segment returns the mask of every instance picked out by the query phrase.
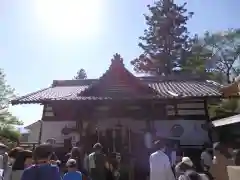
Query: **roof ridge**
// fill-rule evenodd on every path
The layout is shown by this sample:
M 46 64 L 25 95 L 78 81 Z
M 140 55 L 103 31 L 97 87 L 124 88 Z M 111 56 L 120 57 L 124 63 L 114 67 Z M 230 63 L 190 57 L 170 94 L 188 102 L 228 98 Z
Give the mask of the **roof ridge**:
M 67 86 L 76 86 L 85 85 L 89 85 L 97 81 L 99 79 L 78 79 L 76 80 L 53 80 L 52 87 Z

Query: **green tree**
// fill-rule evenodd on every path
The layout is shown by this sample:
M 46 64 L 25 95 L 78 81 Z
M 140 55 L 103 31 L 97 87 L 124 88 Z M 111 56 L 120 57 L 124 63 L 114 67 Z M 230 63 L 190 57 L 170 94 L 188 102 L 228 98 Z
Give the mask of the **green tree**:
M 84 69 L 80 69 L 77 73 L 77 75 L 73 78 L 76 79 L 86 79 L 87 78 L 87 74 L 85 70 Z
M 188 74 L 196 74 L 206 78 L 207 79 L 216 81 L 220 83 L 222 82 L 222 78 L 221 74 L 223 74 L 218 71 L 213 71 L 213 67 L 215 67 L 214 63 L 213 62 L 215 58 L 214 53 L 207 46 L 204 42 L 204 38 L 199 38 L 196 34 L 192 41 L 192 46 L 190 51 L 186 51 L 182 56 L 182 58 L 180 61 L 181 72 L 185 72 Z
M 186 3 L 182 5 L 178 5 L 173 2 L 173 0 L 160 0 L 155 2 L 152 6 L 150 5 L 147 6 L 149 10 L 150 14 L 144 15 L 148 28 L 144 30 L 144 36 L 139 37 L 140 41 L 139 46 L 144 52 L 137 58 L 131 61 L 132 66 L 133 65 L 136 72 L 153 74 L 156 75 L 166 75 L 171 74 L 174 68 L 178 66 L 179 62 L 184 51 L 189 51 L 190 40 L 188 31 L 186 25 L 187 21 L 192 17 L 193 13 L 191 12 L 187 12 Z
M 239 62 L 240 44 L 240 31 L 237 29 L 233 30 L 229 30 L 221 33 L 205 33 L 204 37 L 200 38 L 196 37 L 192 47 L 191 51 L 187 52 L 185 58 L 181 60 L 182 71 L 185 71 L 198 74 L 202 74 L 206 76 L 210 79 L 218 82 L 222 84 L 226 84 L 231 83 L 234 78 L 240 74 Z M 220 116 L 230 115 L 239 111 L 239 106 L 238 99 L 226 99 L 216 102 L 209 104 L 209 112 L 211 117 Z
M 185 51 L 183 55 L 182 54 L 182 58 L 180 61 L 181 67 L 181 71 L 196 74 L 205 74 L 210 72 L 210 69 L 208 68 L 208 64 L 211 60 L 212 56 L 212 51 L 206 48 L 205 44 L 203 44 L 201 39 L 200 39 L 196 34 L 192 42 L 192 46 L 190 51 Z
M 218 33 L 212 33 L 206 32 L 205 35 L 204 40 L 205 46 L 213 52 L 212 61 L 214 65 L 212 68 L 213 71 L 218 73 L 222 75 L 222 79 L 227 83 L 231 83 L 233 81 L 234 77 L 238 76 L 240 72 L 239 63 L 240 63 L 239 59 L 240 53 L 240 29 L 232 29 L 230 30 Z
M 0 136 L 2 136 L 8 138 L 12 140 L 16 140 L 19 136 L 19 133 L 14 129 L 12 125 L 20 125 L 23 123 L 20 121 L 14 116 L 9 112 L 9 104 L 10 100 L 14 97 L 14 90 L 8 85 L 7 84 L 5 79 L 5 75 L 2 69 L 0 69 Z

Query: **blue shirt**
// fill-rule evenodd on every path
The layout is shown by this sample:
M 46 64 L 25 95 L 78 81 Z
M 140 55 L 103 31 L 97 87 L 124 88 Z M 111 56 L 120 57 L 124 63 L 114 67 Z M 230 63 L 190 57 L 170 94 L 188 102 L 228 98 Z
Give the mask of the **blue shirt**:
M 21 178 L 21 180 L 61 180 L 61 176 L 59 170 L 59 168 L 55 165 L 45 164 L 41 164 L 43 165 L 34 165 L 24 170 L 23 174 Z
M 69 172 L 64 175 L 63 180 L 82 180 L 82 176 L 81 172 L 77 171 L 72 171 L 74 172 Z

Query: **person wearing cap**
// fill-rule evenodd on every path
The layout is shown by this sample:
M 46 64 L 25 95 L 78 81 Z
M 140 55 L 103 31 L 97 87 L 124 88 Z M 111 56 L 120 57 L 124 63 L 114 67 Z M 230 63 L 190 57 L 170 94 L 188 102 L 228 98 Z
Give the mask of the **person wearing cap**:
M 77 164 L 77 161 L 74 159 L 69 159 L 66 164 L 68 171 L 68 172 L 64 174 L 63 179 L 64 180 L 80 180 L 84 179 L 82 178 L 82 174 L 79 170 L 78 172 Z
M 192 161 L 189 157 L 183 157 L 181 162 L 176 166 L 176 171 L 177 179 L 180 180 L 208 180 L 208 178 L 205 174 L 201 174 L 197 173 L 194 167 L 194 165 Z
M 151 154 L 150 157 L 149 161 L 150 165 L 150 180 L 160 180 L 158 179 L 165 180 L 175 180 L 175 177 L 173 173 L 171 164 L 169 158 L 165 153 L 166 145 L 163 140 L 159 140 L 155 142 L 155 146 L 157 150 L 157 151 Z
M 181 161 L 181 162 L 178 163 L 175 168 L 175 172 L 177 179 L 180 175 L 184 174 L 187 170 L 189 170 L 193 169 L 193 163 L 189 157 L 183 157 Z
M 93 180 L 106 180 L 106 157 L 102 152 L 102 148 L 103 148 L 101 144 L 100 143 L 96 143 L 93 147 L 94 153 L 93 151 L 90 155 L 89 153 L 87 164 L 88 168 L 88 172 L 89 172 L 92 179 Z

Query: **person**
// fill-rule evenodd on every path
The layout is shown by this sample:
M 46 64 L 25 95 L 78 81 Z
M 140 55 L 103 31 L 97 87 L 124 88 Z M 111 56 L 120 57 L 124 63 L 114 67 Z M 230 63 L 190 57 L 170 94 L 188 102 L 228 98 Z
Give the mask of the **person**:
M 5 176 L 6 172 L 8 169 L 8 159 L 7 148 L 9 148 L 5 145 L 1 143 L 0 144 L 0 178 L 3 178 Z
M 35 162 L 34 165 L 33 165 L 29 167 L 24 170 L 22 175 L 21 180 L 49 180 L 61 180 L 61 176 L 59 170 L 59 168 L 55 165 L 50 164 L 49 161 L 52 154 L 53 150 L 52 146 L 49 144 L 42 144 L 38 146 L 37 146 L 33 153 L 33 157 Z
M 166 148 L 165 144 L 163 140 L 159 140 L 155 142 L 155 146 L 157 149 L 157 151 L 151 154 L 149 159 L 150 167 L 150 180 L 159 180 L 160 177 L 161 179 L 162 180 L 174 180 L 175 178 L 172 169 L 170 161 L 168 156 L 164 152 Z
M 233 154 L 234 153 L 233 159 L 234 161 L 234 163 L 236 166 L 240 166 L 240 149 L 236 149 L 238 150 L 234 150 Z
M 106 169 L 108 165 L 107 166 L 106 156 L 103 154 L 102 149 L 103 148 L 101 144 L 100 143 L 96 143 L 93 147 L 94 152 L 90 153 L 88 157 L 88 163 L 87 161 L 88 167 L 88 172 L 89 172 L 92 179 L 93 180 L 106 180 Z
M 69 159 L 66 164 L 67 168 L 68 168 L 68 172 L 64 174 L 63 179 L 64 180 L 80 180 L 84 179 L 82 178 L 82 174 L 79 170 L 78 172 L 77 165 L 77 161 L 74 159 Z
M 224 143 L 218 142 L 214 144 L 214 155 L 213 162 L 212 166 L 211 166 L 209 171 L 215 180 L 228 180 L 227 166 L 229 165 L 233 165 L 233 161 L 232 163 L 230 159 L 231 157 L 231 156 L 227 149 L 227 148 Z
M 20 180 L 23 172 L 26 166 L 27 167 L 31 165 L 32 165 L 32 151 L 24 150 L 19 150 L 16 155 L 15 158 L 14 162 L 12 166 L 12 171 L 10 177 L 11 180 Z
M 193 168 L 193 163 L 189 157 L 183 157 L 181 161 L 181 162 L 178 163 L 175 167 L 175 174 L 177 178 L 177 179 L 182 175 L 188 170 Z
M 61 162 L 58 158 L 55 152 L 53 152 L 50 158 L 50 163 L 58 166 L 58 168 L 61 164 Z
M 178 144 L 176 143 L 174 143 L 173 146 L 171 153 L 171 162 L 173 169 L 175 167 L 177 163 L 177 159 L 179 148 Z
M 212 161 L 213 159 L 210 146 L 206 143 L 205 143 L 203 147 L 203 150 L 201 154 L 201 162 L 202 168 L 204 172 L 208 172 L 210 168 L 212 165 Z
M 12 149 L 8 152 L 8 164 L 7 173 L 5 170 L 4 176 L 4 180 L 11 180 L 12 176 L 12 167 L 16 159 L 19 152 L 24 150 L 22 149 L 24 148 L 18 147 L 16 147 Z
M 9 159 L 10 157 L 9 162 L 12 164 L 12 166 L 15 161 L 18 155 L 18 153 L 24 150 L 22 147 L 16 147 L 12 149 L 8 152 Z
M 200 174 L 196 172 L 194 165 L 192 161 L 189 157 L 183 157 L 181 162 L 176 166 L 176 171 L 179 176 L 176 178 L 179 180 L 208 180 L 208 177 L 204 174 Z
M 69 158 L 67 159 L 75 159 L 77 164 L 77 167 L 78 171 L 81 171 L 81 173 L 83 168 L 81 159 L 80 155 L 81 157 L 80 151 L 78 147 L 73 147 L 69 155 Z

